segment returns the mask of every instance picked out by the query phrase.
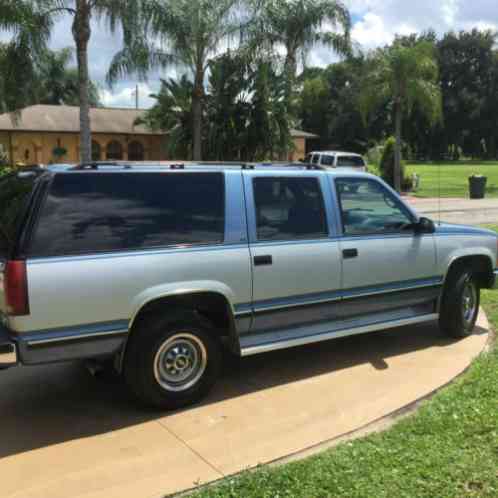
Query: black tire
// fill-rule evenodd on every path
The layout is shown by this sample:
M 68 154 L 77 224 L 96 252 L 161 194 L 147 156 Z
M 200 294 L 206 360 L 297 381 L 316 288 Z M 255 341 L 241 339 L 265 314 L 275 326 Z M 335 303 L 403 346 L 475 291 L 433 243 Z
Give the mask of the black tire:
M 222 363 L 221 342 L 215 338 L 211 324 L 193 312 L 184 312 L 172 317 L 150 316 L 139 323 L 128 343 L 124 359 L 123 372 L 126 383 L 139 401 L 151 408 L 173 410 L 195 403 L 208 393 L 219 377 Z M 170 379 L 187 373 L 191 370 L 191 375 L 181 382 L 177 383 Z M 178 373 L 177 364 L 182 359 L 181 367 L 186 366 L 185 372 Z M 190 369 L 190 364 L 198 366 Z
M 439 322 L 441 330 L 451 337 L 458 338 L 464 338 L 471 335 L 475 327 L 479 311 L 480 301 L 480 289 L 476 278 L 472 271 L 466 267 L 461 269 L 453 271 L 448 277 L 441 303 L 440 316 Z M 473 307 L 469 310 L 469 286 L 474 289 L 475 294 L 471 298 Z

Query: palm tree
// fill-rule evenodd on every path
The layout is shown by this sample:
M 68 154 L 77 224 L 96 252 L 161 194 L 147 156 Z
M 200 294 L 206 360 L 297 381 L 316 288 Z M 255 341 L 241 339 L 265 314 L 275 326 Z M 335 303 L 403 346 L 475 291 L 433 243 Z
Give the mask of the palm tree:
M 165 131 L 169 132 L 168 139 L 169 155 L 190 159 L 192 154 L 193 137 L 192 136 L 192 106 L 193 84 L 185 74 L 179 81 L 171 78 L 161 80 L 161 87 L 158 94 L 152 94 L 150 97 L 156 100 L 155 105 L 147 111 L 144 117 L 137 119 L 136 124 L 144 124 L 152 130 Z
M 0 0 L 0 31 L 12 33 L 13 37 L 9 42 L 0 44 L 0 112 L 14 112 L 32 102 L 37 85 L 37 63 L 45 52 L 53 24 L 53 20 L 45 15 L 42 9 L 32 2 L 21 0 Z
M 304 62 L 309 51 L 316 45 L 326 45 L 340 55 L 348 55 L 351 50 L 350 34 L 351 24 L 351 18 L 348 10 L 344 4 L 338 0 L 254 0 L 259 6 L 257 33 L 254 37 L 254 43 L 261 46 L 267 44 L 271 47 L 282 47 L 285 51 L 284 72 L 286 79 L 285 101 L 288 111 L 292 116 L 292 97 L 295 85 L 299 57 Z
M 41 86 L 36 102 L 51 105 L 66 105 L 79 106 L 79 81 L 77 68 L 69 66 L 73 58 L 73 50 L 70 48 L 66 48 L 56 51 L 48 51 L 44 56 L 40 64 L 38 79 Z M 88 89 L 89 99 L 89 103 L 91 107 L 96 107 L 100 105 L 99 91 L 96 85 L 90 80 Z
M 369 63 L 370 69 L 366 72 L 362 87 L 362 92 L 359 105 L 365 120 L 369 114 L 387 101 L 391 102 L 394 114 L 396 143 L 395 154 L 394 185 L 397 191 L 401 191 L 402 125 L 403 116 L 409 115 L 415 106 L 433 124 L 440 120 L 442 116 L 442 99 L 439 81 L 439 70 L 434 45 L 430 42 L 423 41 L 411 46 L 406 46 L 399 42 L 395 42 L 391 47 L 376 51 L 370 59 Z
M 88 46 L 91 35 L 91 17 L 103 18 L 107 20 L 111 32 L 115 31 L 119 22 L 122 26 L 124 34 L 129 33 L 140 20 L 141 2 L 136 0 L 17 0 L 0 0 L 0 28 L 13 33 L 12 50 L 12 58 L 23 62 L 28 69 L 34 73 L 34 67 L 46 48 L 54 22 L 62 15 L 72 15 L 72 34 L 75 42 L 78 71 L 78 83 L 80 110 L 80 153 L 82 162 L 87 162 L 91 160 L 90 100 L 89 91 Z M 12 95 L 20 95 L 20 98 L 8 100 L 9 108 L 22 103 L 27 92 L 16 91 Z
M 241 20 L 244 11 L 239 8 L 239 0 L 149 0 L 144 7 L 143 33 L 125 32 L 125 48 L 115 56 L 109 72 L 110 84 L 120 75 L 136 71 L 143 79 L 151 69 L 173 65 L 189 71 L 193 81 L 192 101 L 193 139 L 193 160 L 202 160 L 202 131 L 205 76 L 210 59 L 218 54 L 224 43 L 236 37 L 242 31 Z M 160 42 L 159 48 L 156 41 Z

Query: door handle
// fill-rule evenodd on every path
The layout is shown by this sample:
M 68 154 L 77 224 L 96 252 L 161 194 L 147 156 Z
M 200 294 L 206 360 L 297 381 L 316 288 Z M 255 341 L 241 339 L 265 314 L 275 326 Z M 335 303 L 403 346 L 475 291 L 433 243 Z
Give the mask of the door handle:
M 347 250 L 343 250 L 343 258 L 346 259 L 353 259 L 358 257 L 359 255 L 359 253 L 357 249 L 345 249 Z
M 254 265 L 257 266 L 267 266 L 272 265 L 273 261 L 271 255 L 264 255 L 262 256 L 255 256 L 254 259 Z

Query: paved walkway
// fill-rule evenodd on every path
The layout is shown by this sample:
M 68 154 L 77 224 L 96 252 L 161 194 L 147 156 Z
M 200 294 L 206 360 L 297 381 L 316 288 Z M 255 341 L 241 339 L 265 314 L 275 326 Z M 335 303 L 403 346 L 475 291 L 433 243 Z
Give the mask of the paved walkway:
M 157 498 L 229 475 L 261 463 L 269 462 L 355 430 L 430 393 L 460 374 L 483 349 L 487 340 L 487 322 L 482 314 L 476 335 L 462 341 L 453 341 L 443 337 L 435 325 L 413 327 L 350 338 L 228 362 L 222 381 L 203 405 L 170 414 L 144 412 L 131 403 L 121 383 L 95 380 L 78 364 L 15 369 L 0 373 L 0 498 Z
M 441 221 L 451 223 L 477 225 L 482 224 L 498 224 L 498 199 L 490 199 L 474 200 L 458 198 L 444 198 L 439 201 L 437 198 L 424 198 L 422 199 L 408 196 L 404 199 L 409 202 L 419 213 L 438 221 L 440 212 Z

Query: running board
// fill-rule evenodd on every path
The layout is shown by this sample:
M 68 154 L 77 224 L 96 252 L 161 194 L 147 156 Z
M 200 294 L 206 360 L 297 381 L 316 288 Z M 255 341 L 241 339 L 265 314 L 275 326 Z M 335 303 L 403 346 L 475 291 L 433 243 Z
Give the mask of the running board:
M 301 337 L 261 344 L 241 348 L 241 356 L 250 356 L 267 352 L 295 347 L 315 343 L 326 341 L 333 339 L 363 334 L 422 323 L 438 320 L 439 316 L 436 312 L 435 314 L 420 315 L 420 316 L 383 322 L 379 322 L 372 324 L 358 327 L 339 330 Z

